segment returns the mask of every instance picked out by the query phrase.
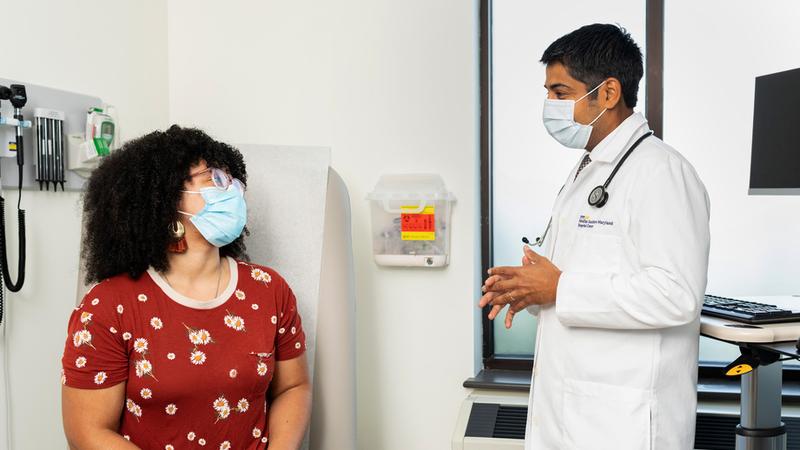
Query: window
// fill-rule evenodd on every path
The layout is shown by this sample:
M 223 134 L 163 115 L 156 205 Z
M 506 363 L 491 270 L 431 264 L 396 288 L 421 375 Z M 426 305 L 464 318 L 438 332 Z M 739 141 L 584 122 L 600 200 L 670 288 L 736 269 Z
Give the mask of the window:
M 538 61 L 546 47 L 557 38 L 583 25 L 598 22 L 619 23 L 625 27 L 644 50 L 645 36 L 645 0 L 615 0 L 611 3 L 586 1 L 561 2 L 555 9 L 545 3 L 527 0 L 499 1 L 484 0 L 484 32 L 482 61 L 483 139 L 482 184 L 484 228 L 484 266 L 519 265 L 522 255 L 522 236 L 532 240 L 541 235 L 549 219 L 552 204 L 565 177 L 582 153 L 577 150 L 565 150 L 547 134 L 541 123 L 541 109 L 546 93 L 544 86 L 544 66 Z M 494 323 L 484 318 L 484 359 L 487 367 L 506 368 L 530 368 L 535 344 L 536 318 L 524 312 L 515 316 L 513 328 L 507 330 L 503 325 L 503 312 Z M 644 81 L 640 87 L 640 98 L 644 99 Z
M 640 85 L 639 104 L 657 135 L 688 157 L 705 183 L 712 200 L 712 249 L 710 258 L 708 291 L 723 296 L 800 293 L 796 275 L 800 238 L 790 224 L 800 219 L 785 212 L 790 203 L 796 213 L 799 198 L 747 197 L 752 119 L 754 76 L 800 67 L 800 43 L 793 25 L 800 20 L 800 9 L 790 0 L 781 0 L 769 8 L 730 9 L 723 0 L 695 3 L 650 0 L 576 1 L 553 4 L 527 0 L 481 0 L 481 122 L 482 244 L 484 269 L 497 265 L 519 265 L 522 254 L 522 235 L 532 240 L 544 231 L 555 195 L 582 152 L 564 149 L 549 137 L 541 124 L 544 68 L 538 61 L 545 48 L 555 39 L 585 24 L 598 22 L 619 23 L 627 29 L 645 53 L 645 77 Z M 511 330 L 503 328 L 503 313 L 492 323 L 483 312 L 483 355 L 485 368 L 530 368 L 535 344 L 536 318 L 524 312 L 517 315 Z M 726 364 L 740 354 L 735 346 L 701 337 L 700 364 Z M 720 155 L 726 155 L 724 171 L 720 166 Z M 759 238 L 747 238 L 757 232 Z

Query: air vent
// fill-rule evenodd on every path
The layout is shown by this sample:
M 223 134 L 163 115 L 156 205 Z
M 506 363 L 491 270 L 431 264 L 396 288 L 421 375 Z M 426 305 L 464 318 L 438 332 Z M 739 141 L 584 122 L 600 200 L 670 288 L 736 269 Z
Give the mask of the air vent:
M 729 450 L 735 447 L 735 429 L 740 420 L 739 416 L 709 414 L 699 413 L 697 419 L 695 445 L 695 449 L 712 450 Z M 786 426 L 787 436 L 787 450 L 800 450 L 800 418 L 794 417 L 784 417 L 783 420 Z
M 465 434 L 466 437 L 476 437 L 497 438 L 516 439 L 523 440 L 525 435 L 527 412 L 527 407 L 521 406 L 511 406 L 495 404 L 481 403 L 474 403 L 471 410 Z
M 464 437 L 524 439 L 527 419 L 527 407 L 521 406 L 511 406 L 488 403 L 473 403 Z M 696 425 L 695 449 L 710 450 L 729 450 L 735 447 L 735 430 L 739 420 L 739 416 L 698 413 Z M 787 450 L 800 450 L 800 418 L 794 417 L 783 417 L 787 432 Z

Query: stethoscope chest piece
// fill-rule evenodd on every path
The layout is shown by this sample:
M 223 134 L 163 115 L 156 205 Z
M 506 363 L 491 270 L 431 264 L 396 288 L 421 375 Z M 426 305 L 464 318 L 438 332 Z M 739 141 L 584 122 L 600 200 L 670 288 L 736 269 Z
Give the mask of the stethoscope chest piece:
M 594 207 L 601 208 L 607 203 L 609 196 L 607 188 L 622 165 L 634 150 L 647 138 L 653 134 L 653 132 L 649 131 L 638 139 L 625 153 L 614 168 L 604 184 L 596 187 L 590 192 L 588 199 L 589 205 Z
M 606 191 L 604 186 L 601 185 L 594 188 L 590 193 L 588 200 L 589 205 L 599 208 L 603 207 L 606 203 L 608 201 L 609 195 Z

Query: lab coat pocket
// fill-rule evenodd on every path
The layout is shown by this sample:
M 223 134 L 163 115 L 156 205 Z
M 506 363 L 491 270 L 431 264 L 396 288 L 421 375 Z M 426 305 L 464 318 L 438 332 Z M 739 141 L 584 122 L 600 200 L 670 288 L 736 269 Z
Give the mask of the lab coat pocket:
M 618 273 L 620 269 L 622 250 L 621 238 L 617 235 L 586 231 L 579 231 L 576 236 L 568 253 L 568 259 L 566 269 L 573 272 L 598 273 Z
M 569 379 L 565 379 L 563 396 L 564 438 L 564 448 L 575 450 L 646 450 L 651 448 L 650 390 Z

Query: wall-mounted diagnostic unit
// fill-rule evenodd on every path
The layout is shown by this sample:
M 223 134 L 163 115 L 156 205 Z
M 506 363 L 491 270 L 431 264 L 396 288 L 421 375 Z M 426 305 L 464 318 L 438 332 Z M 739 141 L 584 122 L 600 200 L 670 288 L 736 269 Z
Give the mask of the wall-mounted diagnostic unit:
M 99 98 L 0 78 L 0 269 L 2 273 L 0 291 L 0 324 L 3 320 L 3 302 L 6 290 L 16 292 L 22 288 L 25 278 L 26 240 L 25 211 L 22 207 L 23 190 L 53 191 L 82 190 L 87 178 L 103 157 L 107 156 L 117 147 L 118 123 L 114 109 L 104 104 Z M 12 279 L 9 270 L 5 215 L 5 197 L 9 190 L 18 191 L 17 206 L 19 259 L 16 280 Z

